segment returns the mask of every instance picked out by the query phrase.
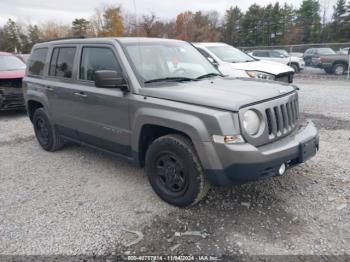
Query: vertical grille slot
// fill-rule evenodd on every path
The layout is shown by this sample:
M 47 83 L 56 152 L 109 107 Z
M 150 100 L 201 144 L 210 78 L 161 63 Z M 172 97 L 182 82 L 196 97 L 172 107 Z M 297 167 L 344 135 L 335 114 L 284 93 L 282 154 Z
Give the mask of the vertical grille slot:
M 284 104 L 280 106 L 282 115 L 283 123 L 283 131 L 287 130 L 288 127 L 287 124 L 288 119 L 287 121 L 287 116 L 285 108 L 285 105 Z
M 288 104 L 287 102 L 286 106 L 287 110 L 288 120 L 289 127 L 292 126 L 293 119 L 291 107 L 289 102 Z
M 294 102 L 294 107 L 296 114 L 296 122 L 297 122 L 299 118 L 299 114 L 298 101 L 296 100 L 292 101 Z
M 282 133 L 283 131 L 283 125 L 282 114 L 279 106 L 277 107 L 278 106 L 274 107 L 275 118 L 276 120 L 276 124 L 277 134 L 278 132 Z
M 268 132 L 270 136 L 272 133 L 272 122 L 270 109 L 266 109 L 265 111 L 267 119 Z
M 277 110 L 277 107 L 272 108 L 274 109 L 274 111 L 276 122 L 276 127 L 278 133 L 280 130 L 279 122 L 279 118 Z

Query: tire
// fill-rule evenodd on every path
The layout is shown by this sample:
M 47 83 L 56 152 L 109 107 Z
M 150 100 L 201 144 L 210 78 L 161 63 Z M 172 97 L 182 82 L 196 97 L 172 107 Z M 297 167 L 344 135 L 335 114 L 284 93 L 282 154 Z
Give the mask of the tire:
M 296 64 L 292 63 L 291 65 L 290 63 L 290 67 L 292 67 L 295 73 L 299 73 L 300 71 L 299 66 Z
M 146 154 L 146 173 L 152 187 L 159 197 L 168 203 L 175 206 L 184 207 L 197 204 L 206 195 L 210 187 L 210 184 L 203 170 L 192 143 L 189 139 L 181 135 L 174 134 L 161 137 L 155 140 L 149 147 Z
M 33 124 L 36 137 L 38 142 L 43 149 L 47 151 L 52 152 L 56 151 L 62 148 L 64 144 L 64 143 L 63 139 L 59 136 L 54 128 L 50 122 L 48 117 L 47 114 L 43 108 L 39 108 L 35 110 L 33 117 Z
M 337 75 L 341 75 L 345 74 L 345 73 L 347 69 L 345 64 L 339 63 L 337 63 L 333 65 L 332 70 L 333 74 Z

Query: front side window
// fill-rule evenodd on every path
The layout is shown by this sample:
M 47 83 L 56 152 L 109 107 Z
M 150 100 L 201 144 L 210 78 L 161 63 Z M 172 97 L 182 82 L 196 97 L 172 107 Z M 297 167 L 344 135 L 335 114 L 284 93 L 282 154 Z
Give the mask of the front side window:
M 74 47 L 60 47 L 58 48 L 54 48 L 51 60 L 49 72 L 49 75 L 52 76 L 67 78 L 72 78 L 73 67 L 75 54 L 76 52 L 76 48 Z
M 10 55 L 0 55 L 0 71 L 9 71 L 24 70 L 26 66 L 25 65 L 21 60 L 14 56 Z
M 131 63 L 136 70 L 136 72 L 139 77 L 141 82 L 145 83 L 150 82 L 153 80 L 170 79 L 195 79 L 204 75 L 212 74 L 216 75 L 220 74 L 214 66 L 194 47 L 188 43 L 177 41 L 154 41 L 156 42 L 136 43 L 124 43 L 125 49 Z
M 121 68 L 112 50 L 108 48 L 92 47 L 84 47 L 82 53 L 80 67 L 80 80 L 95 81 L 95 72 L 101 70 L 110 70 L 114 71 L 121 72 Z
M 307 53 L 309 55 L 311 55 L 315 53 L 315 50 L 314 49 L 310 49 Z
M 334 50 L 330 48 L 319 48 L 318 50 L 318 54 L 323 55 L 331 55 L 336 54 Z
M 214 54 L 223 61 L 228 62 L 235 63 L 248 62 L 255 61 L 254 58 L 253 58 L 240 50 L 231 46 L 227 45 L 228 46 L 208 46 L 207 48 Z
M 41 76 L 43 75 L 46 58 L 48 52 L 48 48 L 37 48 L 39 49 L 35 49 L 29 59 L 28 64 L 28 73 L 31 75 Z

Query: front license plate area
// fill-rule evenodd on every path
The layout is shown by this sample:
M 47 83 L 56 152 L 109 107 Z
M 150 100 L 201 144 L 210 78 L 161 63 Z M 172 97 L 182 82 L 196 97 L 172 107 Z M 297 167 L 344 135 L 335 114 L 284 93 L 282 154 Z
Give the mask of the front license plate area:
M 301 143 L 300 146 L 300 154 L 299 159 L 300 157 L 300 162 L 304 162 L 309 159 L 315 155 L 316 155 L 317 149 L 316 140 L 315 138 L 305 142 Z

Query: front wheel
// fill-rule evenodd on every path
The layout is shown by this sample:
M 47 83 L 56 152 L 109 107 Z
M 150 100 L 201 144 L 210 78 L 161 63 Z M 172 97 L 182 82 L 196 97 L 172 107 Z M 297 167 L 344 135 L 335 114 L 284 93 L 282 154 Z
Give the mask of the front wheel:
M 345 74 L 346 70 L 346 66 L 343 64 L 335 64 L 333 67 L 333 73 L 336 75 L 341 75 Z
M 204 172 L 191 141 L 186 137 L 181 135 L 173 134 L 161 137 L 157 139 L 152 143 L 147 151 L 146 158 L 146 173 L 149 179 L 151 186 L 161 199 L 175 206 L 184 207 L 196 204 L 206 195 L 210 187 L 210 185 Z
M 299 67 L 298 65 L 293 63 L 294 64 L 290 64 L 290 67 L 292 67 L 295 73 L 299 73 L 300 72 Z

